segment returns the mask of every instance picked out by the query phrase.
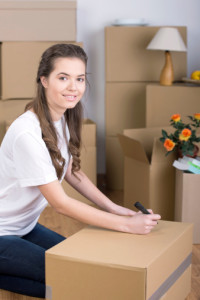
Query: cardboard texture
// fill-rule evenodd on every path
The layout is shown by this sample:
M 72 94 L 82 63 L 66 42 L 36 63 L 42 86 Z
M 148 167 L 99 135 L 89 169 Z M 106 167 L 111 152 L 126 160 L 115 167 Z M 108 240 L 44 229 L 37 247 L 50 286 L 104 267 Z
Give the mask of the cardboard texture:
M 160 75 L 165 62 L 164 51 L 157 51 L 147 50 L 146 47 L 159 29 L 161 27 L 155 27 L 149 26 L 145 27 L 139 26 L 111 26 L 105 28 L 105 51 L 106 67 L 105 71 L 106 75 L 106 82 L 113 81 L 119 82 L 122 81 L 159 81 Z M 174 76 L 175 80 L 181 80 L 182 77 L 186 77 L 187 71 L 187 52 L 172 52 L 172 58 L 174 69 Z M 187 44 L 187 27 L 177 27 L 185 43 Z
M 185 299 L 190 292 L 191 280 L 191 263 L 192 241 L 192 224 L 164 221 L 160 221 L 155 229 L 148 235 L 135 235 L 117 232 L 91 227 L 87 227 L 77 233 L 65 241 L 50 249 L 46 253 L 46 273 L 47 299 L 52 300 L 65 300 L 67 297 L 72 300 L 82 299 L 87 300 L 93 299 L 98 300 L 110 300 L 133 299 L 137 300 L 176 299 Z
M 106 85 L 106 101 L 105 105 L 106 123 L 106 136 L 115 136 L 119 133 L 123 133 L 123 129 L 128 128 L 138 128 L 145 127 L 145 108 L 146 86 L 147 83 L 143 82 L 122 82 L 118 83 L 114 82 L 108 82 Z
M 163 220 L 174 220 L 175 185 L 175 169 L 172 165 L 175 158 L 175 153 L 165 157 L 166 151 L 159 139 L 161 135 L 161 128 L 143 128 L 141 129 L 130 129 L 124 130 L 123 135 L 118 135 L 124 156 L 124 206 L 133 209 L 134 202 L 139 201 L 146 207 L 153 209 L 154 212 L 160 214 Z M 162 127 L 169 132 L 172 129 L 169 127 Z
M 5 42 L 1 44 L 1 64 L 2 62 L 1 71 L 1 99 L 20 98 L 18 99 L 27 98 L 34 98 L 36 91 L 36 84 L 35 82 L 37 74 L 37 71 L 42 53 L 48 48 L 59 42 L 51 42 Z M 71 42 L 78 45 L 82 47 L 82 43 Z
M 122 190 L 123 188 L 124 164 L 123 159 L 124 161 L 123 155 L 118 138 L 117 136 L 111 137 L 107 136 L 106 139 L 106 184 L 107 188 L 117 190 Z
M 200 227 L 199 204 L 199 198 L 198 200 L 200 181 L 200 174 L 185 173 L 185 172 L 176 169 L 176 181 L 175 204 L 175 220 L 178 221 L 189 222 L 194 224 L 193 241 L 194 244 L 200 244 Z
M 76 1 L 12 1 L 0 1 L 0 41 L 64 41 L 76 41 Z
M 182 115 L 182 120 L 188 122 L 187 116 L 198 112 L 200 107 L 199 100 L 200 90 L 200 86 L 193 86 L 182 84 L 178 84 L 180 85 L 175 84 L 167 87 L 156 84 L 147 85 L 146 90 L 146 127 L 150 127 L 169 126 L 169 121 L 172 115 L 178 113 Z
M 19 115 L 23 113 L 26 105 L 28 103 L 32 100 L 30 99 L 20 99 L 16 100 L 10 100 L 0 101 L 0 145 L 5 134 L 7 128 Z
M 82 143 L 83 143 L 81 151 L 81 169 L 96 186 L 97 183 L 97 171 L 96 142 L 96 124 L 92 121 L 88 119 L 85 119 L 84 122 L 82 130 Z M 62 185 L 67 195 L 69 195 L 69 196 L 85 203 L 93 206 L 94 204 L 84 197 L 74 189 L 64 180 L 63 179 Z

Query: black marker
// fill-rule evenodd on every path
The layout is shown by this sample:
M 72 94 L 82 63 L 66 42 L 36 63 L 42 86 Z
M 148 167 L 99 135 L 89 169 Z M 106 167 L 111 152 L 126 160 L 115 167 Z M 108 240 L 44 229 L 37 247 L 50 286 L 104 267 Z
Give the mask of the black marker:
M 136 208 L 144 214 L 150 214 L 150 213 L 140 202 L 136 202 L 134 205 Z

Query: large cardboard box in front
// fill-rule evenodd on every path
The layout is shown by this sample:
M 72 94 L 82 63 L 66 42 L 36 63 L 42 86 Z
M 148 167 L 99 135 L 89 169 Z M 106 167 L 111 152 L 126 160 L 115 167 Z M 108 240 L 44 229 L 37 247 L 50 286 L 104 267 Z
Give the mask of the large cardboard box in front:
M 80 156 L 81 162 L 81 168 L 88 177 L 93 183 L 95 186 L 97 183 L 97 166 L 96 159 L 97 161 L 96 154 L 96 124 L 92 121 L 89 119 L 85 119 L 83 124 L 82 131 L 82 141 L 81 158 Z M 64 180 L 63 179 L 62 185 L 67 195 L 71 197 L 81 201 L 88 204 L 93 205 L 89 200 L 84 197 L 74 189 Z
M 184 300 L 190 292 L 191 283 L 192 224 L 166 221 L 160 221 L 154 230 L 148 235 L 138 235 L 116 232 L 99 228 L 87 227 L 46 252 L 46 299 L 51 300 L 64 300 L 68 299 L 73 300 L 140 300 L 156 300 L 160 299 L 167 300 Z
M 176 170 L 176 181 L 175 204 L 175 221 L 190 222 L 194 224 L 193 239 L 193 244 L 200 244 L 200 225 L 199 202 L 199 194 L 200 178 L 200 174 L 196 174 L 188 173 L 178 170 Z
M 37 71 L 41 57 L 42 53 L 48 48 L 53 45 L 60 42 L 54 41 L 55 42 L 45 41 L 47 42 L 41 41 L 42 42 L 35 41 L 37 42 L 3 42 L 1 45 L 1 98 L 4 99 L 27 98 L 31 98 L 35 96 L 36 90 L 36 81 Z M 76 44 L 82 47 L 82 43 L 70 42 Z M 69 41 L 64 43 L 70 43 Z
M 123 135 L 119 135 L 120 144 L 121 144 L 124 155 L 124 206 L 133 209 L 134 201 L 140 201 L 145 206 L 152 209 L 156 213 L 161 214 L 163 220 L 174 220 L 175 185 L 175 169 L 172 165 L 175 158 L 173 154 L 165 156 L 166 152 L 163 145 L 159 140 L 162 128 L 157 128 L 128 129 L 124 130 Z M 164 127 L 168 133 L 171 129 L 168 127 Z

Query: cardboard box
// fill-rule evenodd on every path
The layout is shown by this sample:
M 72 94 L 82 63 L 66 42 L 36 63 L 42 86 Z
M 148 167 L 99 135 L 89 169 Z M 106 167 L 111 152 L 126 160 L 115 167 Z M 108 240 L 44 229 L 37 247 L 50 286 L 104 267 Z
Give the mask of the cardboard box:
M 173 299 L 180 300 L 185 299 L 190 292 L 191 282 L 192 224 L 164 221 L 160 221 L 155 229 L 148 235 L 136 235 L 117 232 L 91 227 L 87 227 L 77 233 L 63 242 L 52 248 L 46 252 L 46 271 L 47 299 L 52 300 L 66 300 L 66 297 L 72 300 L 80 299 L 85 300 L 93 299 L 98 300 L 134 300 Z
M 107 136 L 106 139 L 106 186 L 108 189 L 121 190 L 123 189 L 123 185 L 124 165 L 124 161 L 123 155 L 119 141 L 117 136 L 111 137 Z
M 169 126 L 169 122 L 172 115 L 177 113 L 181 114 L 182 120 L 188 122 L 187 116 L 199 112 L 200 108 L 199 104 L 200 86 L 193 86 L 182 84 L 174 84 L 168 87 L 157 84 L 151 84 L 146 86 L 146 127 L 150 127 Z
M 5 134 L 7 128 L 19 115 L 23 113 L 26 105 L 28 103 L 32 100 L 30 99 L 20 99 L 16 100 L 10 100 L 0 101 L 0 145 Z
M 97 153 L 96 146 L 96 124 L 92 121 L 88 119 L 85 119 L 84 122 L 82 130 L 82 143 L 83 143 L 81 151 L 81 168 L 91 181 L 96 185 L 97 183 L 97 164 L 96 151 Z M 94 205 L 94 204 L 84 197 L 74 189 L 64 180 L 63 179 L 62 185 L 67 195 L 78 200 L 90 205 Z
M 190 222 L 194 224 L 193 241 L 194 244 L 200 244 L 200 227 L 199 204 L 199 198 L 198 200 L 200 181 L 200 174 L 185 173 L 185 172 L 176 169 L 176 181 L 175 204 L 175 221 Z
M 145 108 L 146 86 L 147 83 L 143 82 L 107 82 L 106 85 L 106 101 L 105 105 L 106 123 L 106 136 L 115 136 L 119 133 L 122 133 L 124 128 L 138 128 L 145 127 Z
M 46 49 L 55 44 L 59 42 L 6 42 L 2 43 L 1 48 L 1 87 L 1 99 L 20 98 L 33 98 L 36 93 L 36 81 L 37 71 L 42 54 Z M 82 46 L 82 43 L 71 42 L 75 44 Z
M 161 136 L 161 128 L 143 128 L 141 129 L 125 129 L 123 135 L 119 135 L 119 139 L 124 155 L 124 206 L 133 209 L 134 202 L 139 201 L 146 207 L 153 209 L 154 212 L 160 214 L 163 220 L 174 220 L 175 185 L 175 169 L 172 165 L 176 155 L 173 153 L 165 157 L 166 151 L 159 139 Z M 169 127 L 162 127 L 169 132 L 172 129 Z
M 106 63 L 105 67 L 106 81 L 114 81 L 118 82 L 123 81 L 159 81 L 161 71 L 165 63 L 165 58 L 164 51 L 157 51 L 147 50 L 146 48 L 160 27 L 144 26 L 111 26 L 105 28 L 105 57 Z M 186 77 L 187 71 L 187 52 L 172 52 L 172 58 L 174 69 L 174 76 L 175 80 L 181 80 L 182 77 Z M 187 44 L 187 27 L 177 27 L 185 43 Z
M 0 41 L 64 41 L 76 41 L 76 1 L 12 1 L 0 1 Z

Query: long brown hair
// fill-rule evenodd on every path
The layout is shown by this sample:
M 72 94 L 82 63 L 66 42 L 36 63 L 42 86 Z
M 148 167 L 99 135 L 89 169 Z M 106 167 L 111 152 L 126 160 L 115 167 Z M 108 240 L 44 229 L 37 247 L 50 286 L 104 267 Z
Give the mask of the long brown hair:
M 54 69 L 55 60 L 59 58 L 78 58 L 82 60 L 87 67 L 87 56 L 83 49 L 79 46 L 72 44 L 56 44 L 48 48 L 43 54 L 39 66 L 36 80 L 37 84 L 37 91 L 35 99 L 26 106 L 25 111 L 32 108 L 38 117 L 40 124 L 42 132 L 42 137 L 47 147 L 57 174 L 58 179 L 60 179 L 62 175 L 65 164 L 65 160 L 62 156 L 57 144 L 58 141 L 56 131 L 54 127 L 52 119 L 47 102 L 45 94 L 45 90 L 40 80 L 41 76 L 43 76 L 47 78 Z M 81 102 L 79 101 L 76 106 L 72 109 L 67 109 L 64 114 L 66 122 L 68 126 L 70 135 L 70 139 L 68 143 L 68 152 L 72 155 L 73 159 L 72 168 L 72 172 L 76 177 L 75 173 L 80 169 L 80 158 L 81 136 L 81 130 L 83 118 L 83 111 Z

